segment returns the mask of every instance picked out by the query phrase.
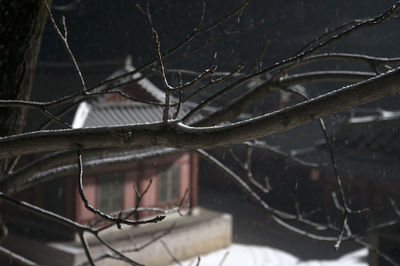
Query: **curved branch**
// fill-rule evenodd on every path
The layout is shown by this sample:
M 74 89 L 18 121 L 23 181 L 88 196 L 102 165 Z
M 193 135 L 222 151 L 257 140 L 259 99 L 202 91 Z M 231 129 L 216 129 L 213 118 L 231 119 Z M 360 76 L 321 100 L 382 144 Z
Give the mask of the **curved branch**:
M 293 226 L 288 223 L 287 223 L 281 219 L 280 219 L 276 216 L 272 216 L 272 219 L 278 224 L 291 231 L 295 233 L 306 237 L 312 239 L 320 241 L 333 242 L 337 241 L 337 236 L 327 236 L 314 234 L 307 231 L 301 229 L 295 226 Z M 345 236 L 343 240 L 348 239 L 350 238 Z
M 78 64 L 73 53 L 72 52 L 69 46 L 67 38 L 67 30 L 64 15 L 62 18 L 62 22 L 64 30 L 64 34 L 62 34 L 56 22 L 55 21 L 49 6 L 47 2 L 47 0 L 43 0 L 47 9 L 50 21 L 59 38 L 62 42 L 65 48 L 70 59 L 73 64 L 79 78 L 81 85 L 81 92 L 84 94 L 86 90 L 86 87 L 84 79 Z
M 322 82 L 358 82 L 366 79 L 371 78 L 376 76 L 376 74 L 372 72 L 345 71 L 317 71 L 313 72 L 310 72 L 297 74 L 293 74 L 286 77 L 282 77 L 279 81 L 279 85 L 286 86 L 290 86 L 300 84 L 306 84 Z
M 162 146 L 190 149 L 232 145 L 238 143 L 284 131 L 307 123 L 313 120 L 373 101 L 392 94 L 400 90 L 400 68 L 397 69 L 359 83 L 345 87 L 290 107 L 255 118 L 225 126 L 199 128 L 191 127 L 172 121 L 165 125 L 161 122 L 156 123 L 111 127 L 107 128 L 101 127 L 97 128 L 73 129 L 35 132 L 0 138 L 0 158 L 6 158 L 26 154 L 60 150 L 74 150 L 77 143 L 84 149 L 125 147 Z
M 166 216 L 157 216 L 153 218 L 145 220 L 137 220 L 137 221 L 125 219 L 120 217 L 116 218 L 104 213 L 98 209 L 97 209 L 90 204 L 86 197 L 84 193 L 83 184 L 83 164 L 82 155 L 79 149 L 78 156 L 79 173 L 78 178 L 78 189 L 79 195 L 81 199 L 84 204 L 85 208 L 94 214 L 97 215 L 103 219 L 103 220 L 117 224 L 118 228 L 120 228 L 120 224 L 135 225 L 150 223 L 156 223 L 163 220 Z
M 83 225 L 78 223 L 60 215 L 51 212 L 31 204 L 27 202 L 21 201 L 6 195 L 2 192 L 0 192 L 0 199 L 5 201 L 13 206 L 17 208 L 20 208 L 27 211 L 37 215 L 51 220 L 55 222 L 63 225 L 77 231 L 84 231 L 92 233 L 96 232 L 90 227 L 85 225 Z
M 231 120 L 236 117 L 243 112 L 249 107 L 253 105 L 257 100 L 262 98 L 266 95 L 270 93 L 279 89 L 277 86 L 273 86 L 270 83 L 266 82 L 241 96 L 237 98 L 217 111 L 213 113 L 201 120 L 195 123 L 194 126 L 199 127 L 209 126 L 212 125 L 216 125 L 222 122 Z
M 5 248 L 0 246 L 0 256 L 4 258 L 6 258 L 17 263 L 19 265 L 33 266 L 40 265 L 28 259 Z
M 286 219 L 295 219 L 296 215 L 291 214 L 284 211 L 279 210 L 272 207 L 263 200 L 258 194 L 253 191 L 247 183 L 243 181 L 240 177 L 227 167 L 218 160 L 203 150 L 198 149 L 197 153 L 213 165 L 219 170 L 231 178 L 243 191 L 245 193 L 253 200 L 265 210 L 268 214 L 275 215 L 281 218 Z
M 400 58 L 398 57 L 391 58 L 383 57 L 378 57 L 360 54 L 338 53 L 323 53 L 309 56 L 304 58 L 295 65 L 291 65 L 282 69 L 287 72 L 294 68 L 302 66 L 316 62 L 329 61 L 336 60 L 345 61 L 349 61 L 364 62 L 369 64 L 372 63 L 377 65 L 390 64 L 396 64 L 400 63 Z
M 59 153 L 52 153 L 37 160 L 36 160 L 15 172 L 9 175 L 5 179 L 0 182 L 0 190 L 8 194 L 20 191 L 44 181 L 50 180 L 58 176 L 67 174 L 76 173 L 78 166 L 76 163 L 69 163 L 76 158 L 76 152 L 61 152 Z M 118 154 L 118 151 L 124 152 L 124 150 L 113 149 L 112 151 L 108 150 L 90 150 L 84 151 L 85 156 L 101 156 L 107 153 L 112 153 L 114 154 L 112 158 L 103 158 L 86 161 L 84 164 L 85 168 L 90 168 L 123 162 L 131 162 L 145 159 L 158 157 L 164 155 L 175 153 L 178 150 L 172 149 L 154 150 L 143 152 L 140 151 L 136 153 Z

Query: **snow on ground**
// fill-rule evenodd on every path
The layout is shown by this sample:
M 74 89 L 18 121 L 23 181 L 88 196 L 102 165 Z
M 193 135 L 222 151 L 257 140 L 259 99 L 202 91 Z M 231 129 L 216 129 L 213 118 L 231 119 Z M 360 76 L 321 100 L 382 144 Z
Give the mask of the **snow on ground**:
M 321 260 L 301 261 L 296 257 L 286 252 L 265 246 L 261 246 L 237 244 L 233 244 L 227 248 L 201 256 L 200 266 L 217 266 L 221 265 L 228 266 L 241 266 L 245 265 L 254 266 L 266 266 L 270 265 L 277 266 L 290 266 L 294 265 L 299 266 L 366 266 L 368 265 L 364 260 L 368 253 L 368 249 L 361 249 L 345 255 L 336 260 Z M 198 258 L 195 258 L 182 262 L 182 265 L 187 266 L 196 266 Z

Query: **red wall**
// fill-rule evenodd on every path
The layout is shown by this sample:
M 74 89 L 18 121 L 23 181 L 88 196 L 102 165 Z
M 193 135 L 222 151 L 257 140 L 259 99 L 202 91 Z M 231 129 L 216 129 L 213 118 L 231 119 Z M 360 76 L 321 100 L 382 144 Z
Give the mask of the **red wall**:
M 89 170 L 84 176 L 84 192 L 86 197 L 92 206 L 96 207 L 97 183 L 97 176 L 117 172 L 122 173 L 124 177 L 123 192 L 123 205 L 124 209 L 134 208 L 136 206 L 137 196 L 134 190 L 134 184 L 138 187 L 139 192 L 142 193 L 146 188 L 152 179 L 152 184 L 140 203 L 140 207 L 160 207 L 169 208 L 177 205 L 180 201 L 160 204 L 158 201 L 157 196 L 159 181 L 158 171 L 166 166 L 174 164 L 180 166 L 180 199 L 183 198 L 185 192 L 188 188 L 189 195 L 187 195 L 186 200 L 190 201 L 192 207 L 197 206 L 197 175 L 198 159 L 195 153 L 185 152 L 187 153 L 171 155 L 160 158 L 149 159 L 143 162 L 117 165 L 91 171 Z M 85 208 L 80 198 L 76 184 L 73 191 L 75 205 L 75 220 L 79 222 L 84 223 L 91 221 L 96 220 L 96 216 L 87 210 Z M 149 212 L 143 212 L 136 217 L 139 218 L 153 214 Z

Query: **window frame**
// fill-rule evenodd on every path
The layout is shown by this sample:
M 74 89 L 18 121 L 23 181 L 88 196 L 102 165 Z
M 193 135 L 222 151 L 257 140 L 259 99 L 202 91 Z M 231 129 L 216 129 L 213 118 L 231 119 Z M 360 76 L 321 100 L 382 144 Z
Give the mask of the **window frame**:
M 99 175 L 97 178 L 96 201 L 96 207 L 100 210 L 105 213 L 111 213 L 123 210 L 124 198 L 124 182 L 125 178 L 123 173 L 106 173 L 108 174 Z M 106 190 L 102 188 L 109 188 Z
M 169 203 L 178 201 L 180 199 L 181 171 L 181 165 L 177 164 L 173 164 L 164 167 L 159 170 L 158 175 L 157 200 L 158 203 Z

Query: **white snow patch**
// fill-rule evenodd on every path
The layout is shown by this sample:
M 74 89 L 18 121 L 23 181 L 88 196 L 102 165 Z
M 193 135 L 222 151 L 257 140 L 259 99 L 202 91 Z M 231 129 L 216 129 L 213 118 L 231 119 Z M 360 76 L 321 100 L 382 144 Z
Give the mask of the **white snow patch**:
M 244 265 L 259 266 L 271 265 L 278 266 L 338 266 L 367 266 L 368 264 L 363 260 L 368 254 L 368 249 L 361 249 L 343 256 L 336 260 L 322 260 L 302 261 L 296 257 L 284 251 L 268 247 L 251 245 L 233 244 L 227 248 L 223 249 L 201 256 L 200 266 L 211 266 L 221 265 L 232 266 L 240 266 Z M 196 265 L 197 261 L 197 257 L 183 262 L 182 265 L 187 266 L 192 265 Z

